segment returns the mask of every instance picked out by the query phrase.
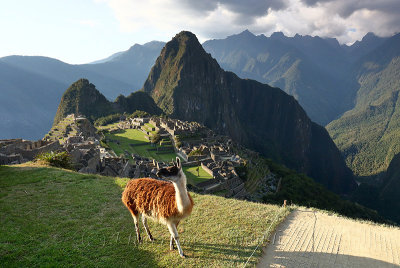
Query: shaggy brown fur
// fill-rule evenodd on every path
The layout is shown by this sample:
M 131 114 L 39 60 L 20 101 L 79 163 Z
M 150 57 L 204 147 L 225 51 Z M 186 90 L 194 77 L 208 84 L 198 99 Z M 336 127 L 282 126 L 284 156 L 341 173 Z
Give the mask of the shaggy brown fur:
M 167 179 L 172 182 L 161 181 L 149 178 L 133 179 L 128 182 L 122 195 L 122 201 L 131 213 L 134 221 L 138 242 L 142 242 L 138 223 L 140 214 L 142 214 L 142 221 L 145 229 L 150 240 L 154 240 L 147 224 L 147 218 L 152 218 L 166 225 L 171 235 L 170 244 L 170 250 L 174 249 L 173 240 L 175 242 L 180 256 L 184 258 L 185 256 L 180 245 L 177 227 L 180 221 L 184 218 L 190 215 L 193 207 L 193 201 L 186 188 L 187 179 L 182 169 L 181 160 L 177 156 L 175 165 L 158 170 L 157 176 Z
M 122 201 L 124 204 L 134 215 L 141 214 L 154 218 L 159 219 L 177 218 L 178 220 L 187 216 L 191 213 L 193 206 L 193 201 L 189 193 L 188 195 L 192 206 L 188 206 L 181 214 L 177 208 L 175 194 L 175 189 L 172 183 L 148 178 L 143 178 L 141 179 L 133 179 L 128 182 L 122 195 Z

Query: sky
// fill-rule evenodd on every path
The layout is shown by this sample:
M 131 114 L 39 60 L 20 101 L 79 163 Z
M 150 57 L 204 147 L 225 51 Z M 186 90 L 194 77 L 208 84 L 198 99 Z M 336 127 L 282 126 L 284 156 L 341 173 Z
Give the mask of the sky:
M 178 32 L 185 30 L 194 32 L 201 42 L 211 39 L 225 38 L 230 35 L 239 33 L 247 29 L 254 33 L 269 36 L 274 32 L 281 31 L 288 37 L 296 34 L 337 38 L 340 43 L 349 44 L 361 39 L 367 32 L 373 32 L 379 36 L 390 36 L 400 31 L 400 0 L 33 0 L 0 0 L 0 57 L 11 55 L 47 56 L 73 64 L 87 63 L 107 57 L 116 52 L 123 51 L 136 43 L 143 44 L 152 40 L 168 41 Z

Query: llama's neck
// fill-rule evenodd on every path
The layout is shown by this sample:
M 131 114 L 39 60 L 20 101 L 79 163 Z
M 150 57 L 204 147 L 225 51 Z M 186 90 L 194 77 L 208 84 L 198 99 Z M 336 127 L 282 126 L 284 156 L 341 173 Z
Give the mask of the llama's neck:
M 186 177 L 182 170 L 179 171 L 179 176 L 181 176 L 181 179 L 176 182 L 173 182 L 173 183 L 175 190 L 175 195 L 177 206 L 178 212 L 183 213 L 185 209 L 189 206 L 190 206 L 190 201 L 186 187 L 187 181 Z

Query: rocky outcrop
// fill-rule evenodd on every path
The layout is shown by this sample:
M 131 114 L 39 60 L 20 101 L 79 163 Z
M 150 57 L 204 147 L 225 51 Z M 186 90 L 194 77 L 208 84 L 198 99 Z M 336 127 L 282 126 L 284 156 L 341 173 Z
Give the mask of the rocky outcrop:
M 137 110 L 145 111 L 151 114 L 160 114 L 161 111 L 150 97 L 146 94 L 142 92 L 135 92 L 126 97 L 119 95 L 115 102 L 110 102 L 96 89 L 95 85 L 91 84 L 87 79 L 80 79 L 72 84 L 64 93 L 61 99 L 54 121 L 53 126 L 57 125 L 62 120 L 69 114 L 83 115 L 84 116 L 92 121 L 100 117 L 122 112 L 126 112 L 131 113 Z
M 251 80 L 240 79 L 233 73 L 222 70 L 214 58 L 205 52 L 194 34 L 187 32 L 181 32 L 166 44 L 151 71 L 144 85 L 143 90 L 151 95 L 157 104 L 167 115 L 184 120 L 199 122 L 221 134 L 230 136 L 233 140 L 259 152 L 300 172 L 306 173 L 335 192 L 348 193 L 356 187 L 351 171 L 347 168 L 340 153 L 324 128 L 312 122 L 296 100 L 279 89 Z

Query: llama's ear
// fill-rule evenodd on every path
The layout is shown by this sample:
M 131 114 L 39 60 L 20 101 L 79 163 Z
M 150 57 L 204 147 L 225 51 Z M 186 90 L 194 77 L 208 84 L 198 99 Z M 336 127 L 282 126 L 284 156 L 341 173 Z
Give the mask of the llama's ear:
M 181 167 L 181 161 L 179 157 L 176 157 L 176 163 L 178 168 L 180 169 Z

